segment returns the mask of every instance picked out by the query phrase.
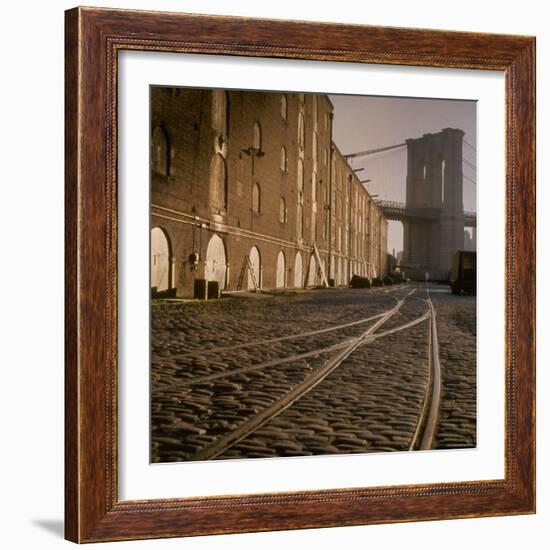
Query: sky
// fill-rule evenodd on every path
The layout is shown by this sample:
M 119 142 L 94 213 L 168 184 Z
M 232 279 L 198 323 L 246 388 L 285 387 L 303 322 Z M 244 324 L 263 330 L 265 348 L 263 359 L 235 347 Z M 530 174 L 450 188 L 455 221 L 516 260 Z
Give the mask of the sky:
M 464 140 L 471 145 L 463 146 L 463 157 L 472 164 L 476 164 L 476 107 L 476 101 L 389 97 L 338 95 L 329 95 L 334 107 L 333 139 L 342 153 L 346 154 L 401 143 L 408 138 L 417 138 L 426 133 L 436 133 L 447 127 L 462 129 L 465 133 Z M 361 180 L 371 179 L 366 186 L 371 195 L 378 195 L 377 199 L 405 202 L 406 154 L 406 147 L 352 160 L 353 168 L 365 168 L 357 173 Z M 402 225 L 398 222 L 389 222 L 388 250 L 402 251 Z M 463 193 L 464 209 L 468 211 L 476 211 L 476 187 L 469 179 L 464 179 Z M 472 180 L 476 180 L 475 171 L 466 165 L 463 173 Z

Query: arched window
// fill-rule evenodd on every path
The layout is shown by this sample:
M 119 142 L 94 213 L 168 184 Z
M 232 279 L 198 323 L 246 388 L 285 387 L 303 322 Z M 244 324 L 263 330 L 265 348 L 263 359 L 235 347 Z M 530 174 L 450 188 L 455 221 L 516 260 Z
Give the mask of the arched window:
M 219 134 L 225 136 L 228 134 L 228 103 L 227 92 L 224 90 L 212 90 L 212 128 Z
M 303 236 L 303 206 L 299 203 L 297 210 L 297 236 L 300 240 Z
M 227 178 L 225 160 L 220 154 L 215 154 L 211 162 L 210 185 L 210 203 L 212 210 L 218 213 L 227 208 Z
M 317 96 L 316 94 L 312 94 L 312 105 L 313 119 L 315 126 L 317 126 L 318 114 L 318 103 Z
M 281 197 L 280 202 L 279 221 L 282 223 L 286 223 L 286 203 L 284 197 Z
M 297 189 L 299 193 L 303 192 L 304 182 L 304 167 L 302 159 L 298 159 L 297 176 Z
M 313 163 L 315 168 L 317 167 L 318 153 L 318 144 L 317 133 L 314 131 L 312 135 L 312 153 Z
M 298 144 L 302 149 L 304 148 L 305 138 L 305 131 L 303 114 L 300 112 L 298 116 Z
M 287 155 L 285 147 L 283 147 L 285 146 L 281 147 L 280 158 L 280 168 L 282 172 L 286 173 L 287 171 Z
M 286 149 L 284 146 L 281 148 L 280 159 L 280 165 L 281 171 L 285 172 L 286 173 L 288 169 L 287 160 L 287 154 Z
M 253 186 L 252 195 L 252 208 L 254 212 L 259 213 L 261 210 L 261 195 L 260 188 L 259 184 L 255 182 Z
M 281 94 L 281 116 L 284 121 L 288 120 L 287 119 L 287 107 L 288 109 L 287 103 L 287 99 L 285 94 Z
M 168 136 L 166 130 L 160 126 L 156 126 L 153 131 L 152 140 L 152 146 L 151 159 L 152 169 L 159 174 L 167 176 L 170 175 L 170 146 Z
M 254 123 L 253 130 L 253 148 L 258 151 L 262 150 L 261 149 L 262 143 L 261 129 L 259 124 L 257 121 Z

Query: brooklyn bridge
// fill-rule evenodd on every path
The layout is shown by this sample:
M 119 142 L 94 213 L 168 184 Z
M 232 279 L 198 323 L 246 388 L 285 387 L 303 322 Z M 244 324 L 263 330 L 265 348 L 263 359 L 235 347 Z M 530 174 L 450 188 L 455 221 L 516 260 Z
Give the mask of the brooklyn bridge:
M 348 160 L 364 157 L 375 157 L 375 163 L 389 165 L 400 162 L 394 153 L 406 153 L 406 170 L 405 181 L 400 185 L 405 188 L 406 202 L 383 199 L 375 201 L 388 220 L 397 221 L 403 223 L 403 249 L 400 266 L 412 279 L 423 279 L 427 276 L 431 279 L 447 279 L 453 253 L 464 248 L 465 228 L 476 228 L 476 211 L 464 211 L 463 190 L 465 184 L 475 185 L 476 165 L 463 155 L 463 148 L 468 147 L 475 156 L 475 148 L 464 140 L 464 132 L 459 129 L 446 128 L 437 133 L 425 134 L 421 137 L 408 139 L 401 143 L 345 155 Z M 381 169 L 388 173 L 392 171 Z

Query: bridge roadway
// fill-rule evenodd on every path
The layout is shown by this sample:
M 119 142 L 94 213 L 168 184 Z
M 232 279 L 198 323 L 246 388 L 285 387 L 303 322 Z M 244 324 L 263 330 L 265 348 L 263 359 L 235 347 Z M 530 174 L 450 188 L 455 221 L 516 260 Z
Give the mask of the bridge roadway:
M 423 208 L 419 207 L 409 207 L 404 203 L 393 201 L 377 201 L 377 204 L 382 210 L 387 219 L 391 220 L 404 221 L 411 219 L 437 220 L 441 217 L 442 210 L 438 208 L 427 207 Z M 476 227 L 476 212 L 464 211 L 464 223 L 465 227 Z

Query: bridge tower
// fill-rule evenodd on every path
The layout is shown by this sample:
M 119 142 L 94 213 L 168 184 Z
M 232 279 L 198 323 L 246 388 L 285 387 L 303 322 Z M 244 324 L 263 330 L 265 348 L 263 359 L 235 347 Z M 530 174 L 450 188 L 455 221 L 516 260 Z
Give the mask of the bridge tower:
M 447 128 L 436 134 L 426 134 L 419 138 L 406 140 L 407 154 L 406 207 L 410 213 L 431 210 L 439 210 L 439 217 L 408 216 L 403 222 L 404 228 L 404 252 L 403 263 L 415 267 L 421 272 L 429 272 L 431 279 L 447 278 L 453 253 L 464 246 L 463 180 L 462 175 L 462 145 L 464 133 L 461 129 Z

